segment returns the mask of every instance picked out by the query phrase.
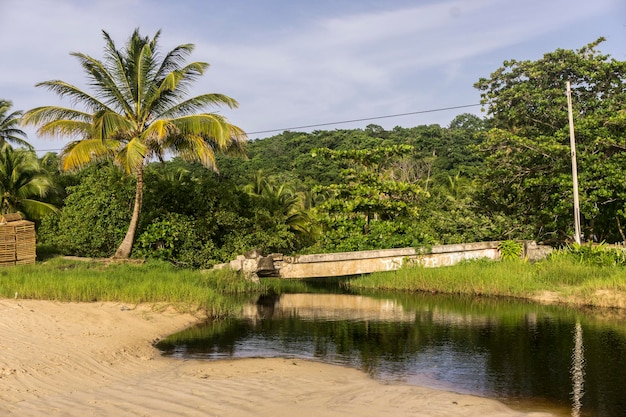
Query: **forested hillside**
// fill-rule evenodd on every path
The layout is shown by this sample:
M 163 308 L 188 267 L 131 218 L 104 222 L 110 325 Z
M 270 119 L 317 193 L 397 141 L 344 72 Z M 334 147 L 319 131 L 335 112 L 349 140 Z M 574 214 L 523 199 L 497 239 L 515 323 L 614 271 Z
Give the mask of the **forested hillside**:
M 470 114 L 463 114 L 456 117 L 448 128 L 437 125 L 426 125 L 410 128 L 396 127 L 390 131 L 376 125 L 369 125 L 364 129 L 340 130 L 321 130 L 310 133 L 296 132 L 287 132 L 274 136 L 248 142 L 248 159 L 242 163 L 239 159 L 220 157 L 218 161 L 222 175 L 231 177 L 240 181 L 249 181 L 261 170 L 267 175 L 296 179 L 305 184 L 317 184 L 328 185 L 339 180 L 340 168 L 336 162 L 312 158 L 312 150 L 320 148 L 326 148 L 334 150 L 366 149 L 384 146 L 406 144 L 414 147 L 412 167 L 406 169 L 414 171 L 415 175 L 428 177 L 429 173 L 440 180 L 459 174 L 466 176 L 474 174 L 481 161 L 476 154 L 469 151 L 468 146 L 478 144 L 481 140 L 481 134 L 486 128 L 486 123 L 478 117 Z

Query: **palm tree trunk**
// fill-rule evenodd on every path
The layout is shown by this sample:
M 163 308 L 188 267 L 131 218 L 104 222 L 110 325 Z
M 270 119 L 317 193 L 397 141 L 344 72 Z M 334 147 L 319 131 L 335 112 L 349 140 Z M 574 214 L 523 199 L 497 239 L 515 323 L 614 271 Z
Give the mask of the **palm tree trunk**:
M 128 230 L 121 244 L 113 257 L 119 259 L 126 259 L 130 258 L 140 214 L 142 205 L 143 193 L 143 163 L 137 171 L 136 180 L 136 191 L 133 212 Z

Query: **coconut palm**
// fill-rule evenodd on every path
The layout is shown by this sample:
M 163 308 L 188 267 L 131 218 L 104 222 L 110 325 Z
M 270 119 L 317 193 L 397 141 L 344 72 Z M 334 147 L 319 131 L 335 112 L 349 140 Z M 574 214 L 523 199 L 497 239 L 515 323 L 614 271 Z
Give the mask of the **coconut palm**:
M 18 128 L 21 120 L 22 112 L 18 111 L 10 112 L 12 104 L 9 100 L 0 100 L 0 146 L 2 146 L 6 143 L 9 143 L 22 146 L 32 150 L 32 146 L 25 140 L 26 136 L 25 132 Z
M 209 67 L 205 62 L 186 63 L 186 59 L 195 47 L 191 44 L 179 45 L 164 55 L 157 50 L 160 31 L 151 39 L 141 36 L 136 28 L 123 49 L 118 49 L 108 33 L 104 32 L 105 52 L 102 62 L 82 53 L 73 53 L 88 76 L 90 92 L 60 80 L 47 81 L 37 84 L 63 97 L 70 99 L 83 109 L 49 106 L 36 108 L 24 113 L 24 123 L 38 125 L 40 135 L 69 136 L 77 138 L 63 149 L 61 163 L 62 170 L 79 169 L 94 160 L 110 158 L 129 175 L 136 176 L 136 189 L 134 207 L 127 234 L 114 256 L 125 259 L 130 256 L 141 209 L 143 190 L 143 172 L 145 164 L 153 158 L 163 160 L 167 153 L 176 154 L 184 159 L 199 161 L 206 167 L 216 169 L 215 152 L 243 152 L 245 133 L 221 115 L 206 111 L 212 107 L 223 105 L 232 108 L 238 107 L 235 100 L 223 94 L 205 94 L 186 99 L 191 84 Z
M 32 219 L 41 217 L 46 214 L 57 210 L 53 205 L 39 200 L 45 197 L 54 189 L 53 184 L 46 170 L 41 167 L 36 155 L 33 151 L 24 149 L 14 149 L 8 144 L 4 144 L 0 149 L 0 213 L 4 214 L 8 213 L 19 212 Z

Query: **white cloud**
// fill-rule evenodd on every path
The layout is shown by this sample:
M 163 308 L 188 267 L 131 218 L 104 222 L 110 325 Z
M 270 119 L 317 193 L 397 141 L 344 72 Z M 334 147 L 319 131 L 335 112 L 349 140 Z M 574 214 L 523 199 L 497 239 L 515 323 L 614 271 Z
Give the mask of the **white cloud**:
M 198 46 L 191 59 L 210 62 L 211 68 L 192 93 L 211 91 L 229 94 L 240 101 L 241 109 L 222 111 L 248 131 L 414 111 L 478 101 L 478 95 L 471 86 L 474 81 L 496 69 L 504 59 L 537 56 L 554 48 L 556 36 L 577 35 L 593 18 L 616 10 L 620 0 L 598 0 L 571 5 L 568 0 L 454 0 L 425 3 L 389 1 L 374 11 L 363 6 L 358 12 L 327 15 L 321 10 L 308 19 L 287 14 L 277 1 L 270 3 L 277 7 L 271 27 L 247 11 L 245 0 L 228 9 L 228 22 L 206 2 L 189 2 L 182 9 L 176 2 L 137 0 L 114 0 L 85 2 L 76 0 L 3 0 L 0 18 L 0 36 L 11 41 L 0 45 L 4 63 L 0 67 L 0 91 L 22 109 L 56 102 L 52 94 L 33 87 L 36 82 L 56 78 L 76 83 L 83 83 L 84 77 L 76 61 L 67 54 L 77 50 L 101 58 L 103 45 L 100 29 L 106 29 L 121 46 L 133 29 L 140 26 L 143 34 L 152 35 L 162 27 L 161 46 L 165 51 L 180 43 L 193 42 Z M 424 122 L 437 121 L 440 115 L 432 114 Z

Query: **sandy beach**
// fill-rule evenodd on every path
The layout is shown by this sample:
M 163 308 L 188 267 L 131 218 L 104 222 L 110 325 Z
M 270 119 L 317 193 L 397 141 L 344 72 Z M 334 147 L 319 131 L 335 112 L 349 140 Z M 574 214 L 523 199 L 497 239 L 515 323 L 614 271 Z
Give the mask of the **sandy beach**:
M 198 318 L 168 310 L 156 311 L 150 306 L 136 306 L 113 303 L 63 303 L 47 301 L 0 299 L 0 415 L 31 416 L 233 416 L 303 417 L 310 416 L 504 416 L 547 416 L 551 414 L 515 411 L 494 400 L 413 386 L 381 384 L 358 370 L 294 359 L 246 359 L 213 362 L 164 358 L 152 346 L 153 341 L 193 324 Z

